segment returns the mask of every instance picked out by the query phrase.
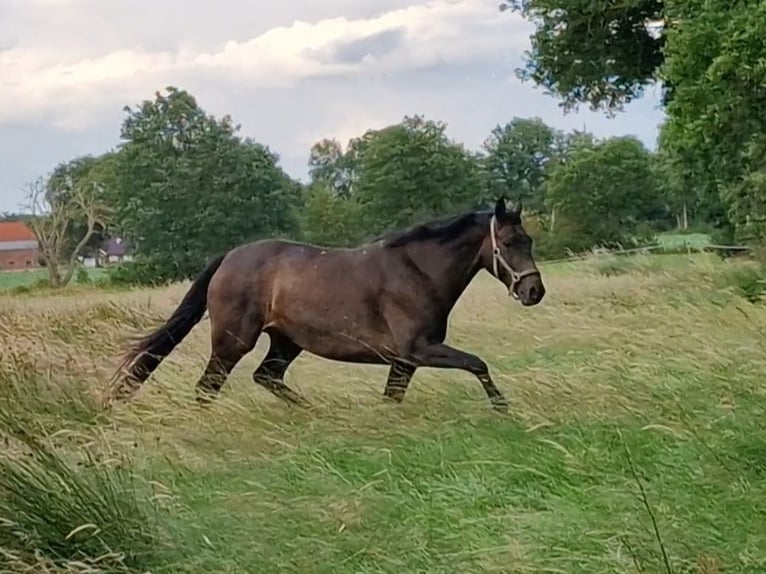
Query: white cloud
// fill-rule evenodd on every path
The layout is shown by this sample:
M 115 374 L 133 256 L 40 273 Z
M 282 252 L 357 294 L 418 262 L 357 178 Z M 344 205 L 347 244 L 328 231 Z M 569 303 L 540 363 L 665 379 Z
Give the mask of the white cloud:
M 0 0 L 0 211 L 16 208 L 21 198 L 19 190 L 29 180 L 46 173 L 58 163 L 87 153 L 98 154 L 118 144 L 123 105 L 135 105 L 171 84 L 191 90 L 205 110 L 218 116 L 228 113 L 242 126 L 242 134 L 267 144 L 282 157 L 282 164 L 293 176 L 305 176 L 307 155 L 312 144 L 323 137 L 336 137 L 343 143 L 371 128 L 378 128 L 415 113 L 448 123 L 448 134 L 472 148 L 478 147 L 494 125 L 519 117 L 540 116 L 551 125 L 566 129 L 585 125 L 600 136 L 633 132 L 650 144 L 662 115 L 652 108 L 655 97 L 632 105 L 614 120 L 585 111 L 563 117 L 554 100 L 513 77 L 513 68 L 519 65 L 531 30 L 516 14 L 498 13 L 496 0 L 280 0 L 279 4 L 247 0 Z
M 65 49 L 55 50 L 22 43 L 0 53 L 0 121 L 46 120 L 65 128 L 84 127 L 100 120 L 99 109 L 133 103 L 172 83 L 201 86 L 215 78 L 251 88 L 286 87 L 310 78 L 363 75 L 379 76 L 441 63 L 462 64 L 526 41 L 527 29 L 518 17 L 498 14 L 494 4 L 483 0 L 433 0 L 427 3 L 393 10 L 374 17 L 353 19 L 338 17 L 312 22 L 296 21 L 289 25 L 276 27 L 248 40 L 227 42 L 217 50 L 199 51 L 189 47 L 163 51 L 125 48 L 75 61 Z M 388 45 L 365 56 L 365 42 L 391 32 Z M 341 58 L 344 46 L 355 45 L 356 59 Z M 59 5 L 83 0 L 36 0 Z

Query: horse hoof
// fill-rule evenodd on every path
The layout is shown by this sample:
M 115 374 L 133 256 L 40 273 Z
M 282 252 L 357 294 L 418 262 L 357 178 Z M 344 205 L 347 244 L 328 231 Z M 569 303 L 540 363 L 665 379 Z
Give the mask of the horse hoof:
M 305 399 L 301 399 L 292 403 L 300 408 L 308 410 L 312 409 L 314 405 L 312 403 Z
M 393 391 L 395 392 L 389 392 L 382 395 L 384 401 L 390 403 L 399 404 L 403 402 L 404 397 L 404 393 Z
M 493 401 L 492 404 L 494 410 L 499 413 L 503 414 L 507 414 L 509 411 L 509 405 L 506 400 L 502 399 L 502 400 Z
M 195 398 L 196 403 L 201 407 L 207 407 L 213 403 L 214 399 L 213 395 L 203 392 L 198 392 Z

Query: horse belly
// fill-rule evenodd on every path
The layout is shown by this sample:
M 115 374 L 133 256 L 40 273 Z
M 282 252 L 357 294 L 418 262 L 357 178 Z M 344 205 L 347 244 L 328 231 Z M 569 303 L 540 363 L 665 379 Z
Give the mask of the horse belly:
M 359 344 L 337 340 L 329 340 L 327 337 L 306 342 L 305 346 L 301 345 L 305 350 L 322 358 L 344 362 L 368 364 L 389 364 L 392 353 L 384 351 L 386 349 L 372 348 L 363 344 Z
M 305 350 L 320 357 L 338 361 L 379 364 L 388 362 L 388 358 L 396 354 L 395 342 L 383 318 L 356 296 L 340 294 L 331 301 L 317 300 L 312 297 L 297 297 L 276 314 L 270 326 L 284 333 Z

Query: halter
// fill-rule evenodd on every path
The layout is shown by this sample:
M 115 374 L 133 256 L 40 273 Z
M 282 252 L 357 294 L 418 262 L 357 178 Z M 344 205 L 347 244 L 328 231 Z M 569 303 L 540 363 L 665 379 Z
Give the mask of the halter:
M 509 294 L 518 300 L 518 295 L 515 291 L 514 288 L 519 281 L 525 277 L 536 275 L 540 275 L 539 269 L 531 268 L 520 272 L 516 272 L 506 259 L 502 255 L 497 243 L 497 222 L 496 217 L 493 213 L 491 220 L 490 227 L 490 235 L 493 255 L 492 260 L 493 270 L 493 274 L 496 278 L 500 279 L 498 271 L 498 264 L 499 262 L 511 278 L 511 282 L 508 288 Z

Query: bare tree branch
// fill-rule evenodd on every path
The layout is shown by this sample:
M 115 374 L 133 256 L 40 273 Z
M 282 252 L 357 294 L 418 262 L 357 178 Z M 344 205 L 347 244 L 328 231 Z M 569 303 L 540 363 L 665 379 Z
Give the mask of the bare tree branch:
M 100 199 L 100 186 L 93 181 L 79 186 L 77 181 L 60 193 L 56 192 L 52 194 L 44 179 L 39 178 L 29 184 L 27 193 L 29 210 L 31 214 L 30 225 L 38 241 L 41 256 L 47 267 L 50 287 L 57 288 L 65 286 L 71 281 L 78 264 L 78 257 L 99 226 L 105 227 L 109 220 L 110 210 Z M 86 231 L 78 239 L 73 249 L 69 229 L 75 221 L 80 221 L 84 218 L 87 222 Z

